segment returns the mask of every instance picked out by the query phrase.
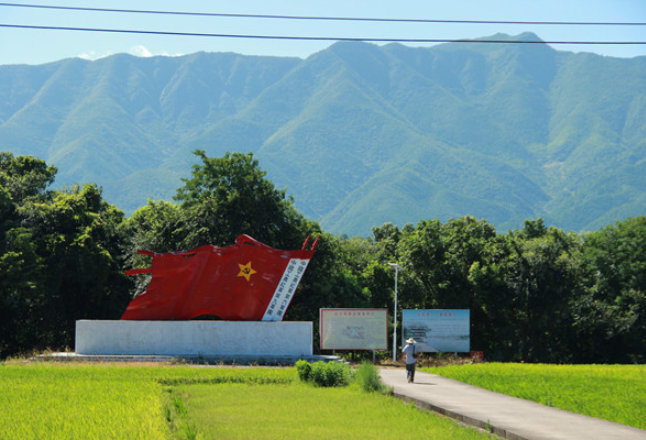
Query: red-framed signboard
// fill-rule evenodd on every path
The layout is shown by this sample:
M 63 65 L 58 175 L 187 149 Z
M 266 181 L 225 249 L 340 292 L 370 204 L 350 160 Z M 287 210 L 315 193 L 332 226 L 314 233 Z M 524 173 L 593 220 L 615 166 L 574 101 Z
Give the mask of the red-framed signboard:
M 324 350 L 388 350 L 388 309 L 380 309 L 335 308 L 320 309 L 320 347 Z

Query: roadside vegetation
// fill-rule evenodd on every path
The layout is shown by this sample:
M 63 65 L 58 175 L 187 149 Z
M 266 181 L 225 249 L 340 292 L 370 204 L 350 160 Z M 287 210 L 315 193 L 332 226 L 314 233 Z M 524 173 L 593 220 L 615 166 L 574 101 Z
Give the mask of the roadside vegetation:
M 422 367 L 421 370 L 501 393 L 577 413 L 620 423 L 642 429 L 646 429 L 646 365 L 565 365 L 481 363 L 468 365 L 456 365 L 437 367 Z
M 404 425 L 411 438 L 460 439 L 478 439 L 491 438 L 487 433 L 460 426 L 452 420 L 423 412 L 383 393 L 365 393 L 361 386 L 323 387 L 300 381 L 295 368 L 218 368 L 161 365 L 79 364 L 41 363 L 22 365 L 14 363 L 0 364 L 0 392 L 3 409 L 0 413 L 0 436 L 3 440 L 97 439 L 275 439 L 355 439 L 400 437 Z

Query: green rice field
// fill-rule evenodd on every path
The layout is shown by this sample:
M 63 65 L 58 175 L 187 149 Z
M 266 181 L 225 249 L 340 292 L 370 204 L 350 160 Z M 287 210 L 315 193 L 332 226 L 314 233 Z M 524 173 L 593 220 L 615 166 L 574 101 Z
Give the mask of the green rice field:
M 338 439 L 388 439 L 401 438 L 403 433 L 410 438 L 441 439 L 483 439 L 492 437 L 482 432 L 459 426 L 453 420 L 440 417 L 434 414 L 421 411 L 392 397 L 363 392 L 354 387 L 322 388 L 300 383 L 287 386 L 261 387 L 236 384 L 224 387 L 213 387 L 202 385 L 178 387 L 174 392 L 185 402 L 191 421 L 202 436 L 196 438 L 217 439 L 302 439 L 315 440 Z M 179 438 L 191 438 L 182 436 L 180 431 Z
M 420 411 L 390 396 L 363 392 L 356 386 L 340 388 L 319 388 L 298 381 L 295 368 L 241 368 L 158 365 L 86 364 L 46 363 L 10 364 L 0 364 L 0 440 L 19 439 L 147 439 L 331 439 L 400 438 L 405 429 L 407 436 L 414 438 L 453 439 L 479 439 L 490 438 L 489 434 L 459 426 L 451 420 Z
M 506 394 L 573 412 L 620 423 L 646 430 L 646 365 L 556 365 L 534 364 L 481 363 L 475 364 L 422 368 L 421 370 L 446 377 L 501 393 Z

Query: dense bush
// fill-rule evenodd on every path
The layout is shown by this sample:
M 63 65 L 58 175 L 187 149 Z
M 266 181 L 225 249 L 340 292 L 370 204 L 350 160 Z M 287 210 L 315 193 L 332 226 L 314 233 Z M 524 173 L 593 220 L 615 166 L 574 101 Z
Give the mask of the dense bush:
M 299 377 L 302 381 L 306 381 L 322 387 L 332 387 L 345 386 L 349 384 L 352 378 L 352 372 L 348 365 L 336 362 L 330 362 L 318 361 L 310 364 L 306 361 L 301 360 L 297 362 L 296 366 Z
M 328 362 L 318 361 L 311 364 L 304 360 L 300 360 L 295 364 L 300 381 L 308 382 L 321 387 L 332 387 L 345 386 L 352 383 L 367 392 L 380 392 L 384 393 L 388 392 L 388 388 L 381 382 L 379 374 L 376 368 L 372 363 L 365 361 L 354 372 L 348 365 L 336 362 Z
M 303 360 L 299 360 L 295 364 L 299 378 L 302 381 L 308 381 L 310 378 L 312 368 L 310 363 L 307 361 Z

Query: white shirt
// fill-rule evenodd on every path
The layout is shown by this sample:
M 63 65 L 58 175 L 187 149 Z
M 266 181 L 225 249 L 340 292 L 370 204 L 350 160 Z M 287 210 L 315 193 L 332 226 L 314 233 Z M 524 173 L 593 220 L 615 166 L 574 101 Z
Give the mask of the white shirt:
M 415 344 L 408 344 L 402 349 L 402 353 L 406 353 L 406 364 L 409 364 L 416 363 L 416 358 L 412 355 L 417 352 Z

